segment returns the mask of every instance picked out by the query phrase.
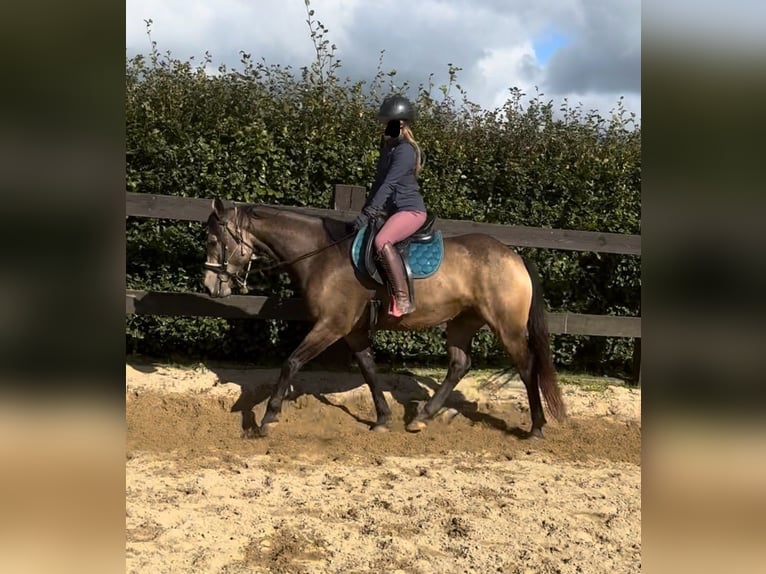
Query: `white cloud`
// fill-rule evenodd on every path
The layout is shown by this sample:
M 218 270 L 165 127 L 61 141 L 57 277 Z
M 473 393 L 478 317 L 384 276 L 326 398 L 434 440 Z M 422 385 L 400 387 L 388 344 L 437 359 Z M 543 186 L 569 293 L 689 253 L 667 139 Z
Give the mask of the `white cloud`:
M 542 78 L 542 71 L 531 42 L 527 41 L 517 46 L 487 50 L 487 55 L 476 63 L 477 77 L 467 88 L 468 94 L 478 94 L 477 100 L 485 102 L 485 107 L 493 108 L 500 107 L 507 101 L 510 88 L 515 87 L 525 90 L 538 84 Z
M 257 52 L 268 46 L 270 53 L 282 55 L 286 62 L 271 62 L 286 63 L 295 59 L 310 60 L 313 51 L 308 32 L 305 9 L 302 2 L 250 2 L 242 0 L 127 0 L 126 5 L 126 44 L 129 52 L 147 52 L 149 47 L 144 20 L 152 19 L 151 32 L 161 54 L 169 49 L 176 58 L 184 59 L 194 56 L 198 58 L 206 51 L 210 52 L 216 61 L 223 61 L 230 66 L 238 64 L 238 51 L 253 52 L 253 57 L 258 57 Z
M 502 0 L 393 0 L 375 5 L 359 0 L 311 0 L 315 16 L 329 31 L 326 39 L 337 45 L 336 56 L 342 61 L 341 76 L 370 82 L 375 74 L 381 50 L 385 50 L 383 70 L 397 69 L 396 84 L 407 81 L 414 86 L 427 82 L 431 73 L 436 86 L 448 83 L 448 62 L 461 68 L 457 79 L 472 101 L 491 109 L 503 105 L 512 86 L 532 94 L 536 85 L 557 101 L 569 93 L 570 100 L 596 106 L 605 116 L 623 94 L 626 106 L 640 115 L 640 71 L 636 65 L 636 54 L 640 55 L 640 2 L 632 0 L 615 3 L 610 0 L 520 0 L 512 3 Z M 126 0 L 126 46 L 128 55 L 150 52 L 144 19 L 153 19 L 152 36 L 161 54 L 169 50 L 175 58 L 200 60 L 206 51 L 212 53 L 214 69 L 222 62 L 230 68 L 240 68 L 240 50 L 250 53 L 253 59 L 298 69 L 313 62 L 314 50 L 309 34 L 303 0 Z M 552 30 L 568 40 L 540 63 L 534 49 L 535 42 Z

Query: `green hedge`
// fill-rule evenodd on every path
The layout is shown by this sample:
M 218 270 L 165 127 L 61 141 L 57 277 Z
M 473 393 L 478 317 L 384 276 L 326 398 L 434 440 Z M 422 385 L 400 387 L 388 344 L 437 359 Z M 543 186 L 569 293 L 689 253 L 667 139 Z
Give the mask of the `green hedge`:
M 204 72 L 212 57 L 196 65 L 156 51 L 126 60 L 126 95 L 127 191 L 193 197 L 215 197 L 250 202 L 329 207 L 335 184 L 369 185 L 373 178 L 380 130 L 374 114 L 384 95 L 407 88 L 416 98 L 419 115 L 414 132 L 427 157 L 420 182 L 428 207 L 442 218 L 640 235 L 641 129 L 618 102 L 611 118 L 565 104 L 558 118 L 540 93 L 523 105 L 524 94 L 512 89 L 504 106 L 488 112 L 473 104 L 457 82 L 458 68 L 451 67 L 449 85 L 394 86 L 395 73 L 379 70 L 368 84 L 340 78 L 342 69 L 319 24 L 311 20 L 318 54 L 314 65 L 300 70 L 255 61 L 243 52 L 241 69 L 220 68 L 215 76 Z M 308 327 L 302 323 L 132 316 L 127 318 L 126 352 L 150 355 L 271 363 L 294 348 Z M 601 314 L 640 315 L 640 261 L 638 257 L 525 248 L 518 250 L 538 265 L 549 310 Z M 200 292 L 200 271 L 204 256 L 204 233 L 202 224 L 129 218 L 127 225 L 127 288 Z M 552 339 L 558 367 L 620 375 L 630 370 L 632 340 L 562 336 Z M 422 333 L 378 333 L 375 344 L 380 361 L 441 364 L 445 359 L 443 336 L 435 330 Z M 284 275 L 255 276 L 251 293 L 295 296 Z M 492 335 L 480 335 L 474 345 L 476 364 L 499 364 L 505 360 Z

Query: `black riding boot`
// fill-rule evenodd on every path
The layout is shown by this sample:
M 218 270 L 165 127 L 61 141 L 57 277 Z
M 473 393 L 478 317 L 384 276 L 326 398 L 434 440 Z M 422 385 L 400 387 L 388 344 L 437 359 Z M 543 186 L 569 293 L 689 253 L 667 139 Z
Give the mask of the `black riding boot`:
M 380 251 L 380 260 L 387 275 L 392 289 L 392 295 L 395 300 L 395 304 L 392 308 L 391 313 L 393 316 L 397 317 L 411 313 L 415 310 L 415 306 L 410 297 L 406 271 L 400 256 L 394 246 L 390 243 L 386 243 Z

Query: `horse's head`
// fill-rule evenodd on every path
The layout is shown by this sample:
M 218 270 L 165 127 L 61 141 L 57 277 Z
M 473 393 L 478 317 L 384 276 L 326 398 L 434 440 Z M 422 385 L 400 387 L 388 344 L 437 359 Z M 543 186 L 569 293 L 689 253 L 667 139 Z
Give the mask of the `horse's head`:
M 252 233 L 248 225 L 244 225 L 247 215 L 235 206 L 226 208 L 220 199 L 214 199 L 213 210 L 207 221 L 206 259 L 202 282 L 210 297 L 226 297 L 232 294 L 232 282 L 236 283 L 243 292 L 247 292 L 246 283 L 252 261 L 257 258 L 258 252 L 263 251 L 270 254 L 270 250 Z

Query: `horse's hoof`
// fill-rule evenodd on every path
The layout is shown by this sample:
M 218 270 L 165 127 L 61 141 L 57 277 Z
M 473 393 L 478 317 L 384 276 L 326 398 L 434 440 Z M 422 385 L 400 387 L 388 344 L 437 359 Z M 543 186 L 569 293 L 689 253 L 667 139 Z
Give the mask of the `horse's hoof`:
M 267 423 L 261 425 L 260 431 L 260 435 L 261 437 L 265 437 L 269 435 L 270 430 L 271 430 L 278 425 L 278 421 L 275 421 Z
M 390 429 L 384 424 L 380 424 L 373 426 L 371 429 L 372 432 L 381 433 L 389 432 Z
M 448 423 L 452 422 L 460 413 L 456 409 L 452 408 L 447 408 L 449 409 L 444 409 L 437 415 L 439 420 L 443 422 Z
M 244 439 L 252 439 L 257 438 L 261 436 L 260 431 L 257 426 L 255 427 L 250 427 L 242 431 L 241 437 Z
M 542 429 L 540 428 L 533 428 L 530 432 L 530 437 L 533 438 L 540 439 L 544 439 L 544 434 Z
M 427 425 L 424 421 L 420 420 L 413 420 L 406 426 L 406 430 L 410 432 L 419 432 L 425 429 Z

